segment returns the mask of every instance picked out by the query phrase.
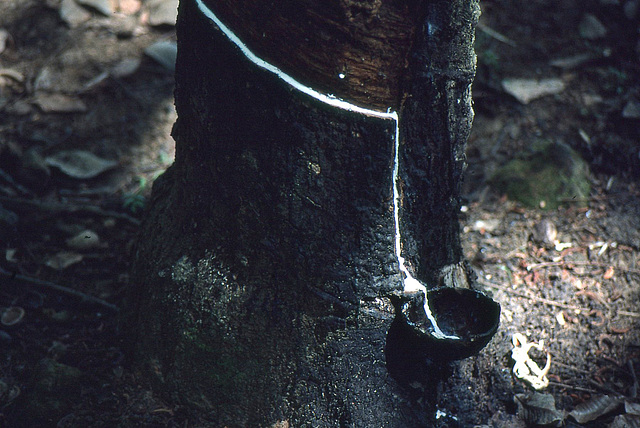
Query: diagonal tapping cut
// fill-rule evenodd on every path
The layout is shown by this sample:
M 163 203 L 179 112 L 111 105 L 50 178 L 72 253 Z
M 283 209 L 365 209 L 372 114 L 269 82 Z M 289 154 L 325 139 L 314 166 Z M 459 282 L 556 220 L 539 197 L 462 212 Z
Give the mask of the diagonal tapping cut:
M 323 103 L 344 110 L 386 120 L 392 120 L 394 124 L 394 155 L 392 179 L 393 187 L 393 206 L 395 233 L 395 253 L 401 273 L 403 288 L 404 292 L 422 292 L 424 296 L 424 311 L 433 328 L 432 335 L 439 339 L 459 339 L 458 337 L 445 334 L 438 325 L 434 316 L 429 306 L 427 289 L 422 283 L 413 277 L 406 267 L 404 258 L 401 251 L 401 239 L 399 215 L 399 207 L 401 200 L 399 189 L 399 168 L 400 120 L 399 114 L 390 108 L 385 111 L 374 110 L 355 105 L 329 94 L 323 94 L 301 83 L 274 65 L 257 56 L 230 28 L 226 26 L 202 0 L 194 0 L 202 14 L 212 21 L 233 44 L 237 46 L 246 58 L 259 67 L 273 74 L 297 90 Z M 344 77 L 340 74 L 339 79 Z

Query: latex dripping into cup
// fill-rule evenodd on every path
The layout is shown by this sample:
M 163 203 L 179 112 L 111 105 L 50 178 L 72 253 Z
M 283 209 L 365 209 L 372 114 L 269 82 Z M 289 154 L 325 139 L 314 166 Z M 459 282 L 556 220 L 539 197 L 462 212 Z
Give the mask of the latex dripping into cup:
M 389 330 L 385 350 L 389 372 L 396 377 L 414 377 L 406 372 L 413 365 L 423 365 L 425 358 L 432 362 L 451 361 L 468 357 L 477 353 L 488 343 L 498 329 L 500 310 L 499 304 L 480 292 L 469 288 L 442 287 L 431 289 L 411 275 L 405 264 L 405 260 L 402 254 L 399 209 L 401 199 L 398 185 L 400 148 L 399 116 L 395 115 L 395 143 L 393 171 L 393 200 L 395 231 L 395 253 L 402 278 L 402 291 L 396 291 L 389 296 L 395 310 L 395 318 Z
M 487 344 L 497 329 L 500 311 L 499 305 L 481 293 L 471 289 L 453 288 L 440 288 L 428 290 L 426 286 L 411 276 L 404 263 L 400 245 L 398 173 L 399 169 L 399 114 L 390 108 L 386 112 L 362 107 L 336 97 L 318 91 L 301 83 L 271 63 L 258 56 L 228 27 L 224 24 L 202 0 L 195 0 L 200 11 L 218 27 L 231 42 L 235 44 L 246 58 L 260 68 L 274 75 L 298 91 L 330 106 L 363 115 L 393 121 L 395 125 L 395 148 L 393 176 L 394 210 L 396 241 L 396 252 L 402 277 L 403 290 L 389 296 L 397 312 L 388 334 L 385 350 L 389 367 L 390 358 L 401 365 L 407 363 L 407 368 L 416 363 L 419 368 L 426 358 L 435 361 L 460 359 L 474 354 Z

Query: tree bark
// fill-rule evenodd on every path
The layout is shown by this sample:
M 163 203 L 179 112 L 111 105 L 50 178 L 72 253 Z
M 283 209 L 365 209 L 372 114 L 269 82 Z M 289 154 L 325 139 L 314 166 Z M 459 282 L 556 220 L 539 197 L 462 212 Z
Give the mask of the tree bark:
M 414 376 L 424 387 L 408 392 L 388 375 L 385 365 L 385 334 L 394 316 L 388 293 L 403 289 L 394 249 L 393 172 L 395 122 L 331 107 L 300 92 L 252 62 L 202 12 L 194 0 L 182 0 L 179 11 L 175 98 L 178 115 L 173 134 L 177 144 L 175 164 L 156 182 L 135 256 L 131 327 L 135 359 L 158 390 L 174 400 L 207 411 L 212 422 L 220 426 L 276 426 L 374 426 L 407 427 L 427 425 L 432 418 L 431 389 L 434 374 L 426 370 Z M 267 13 L 255 1 L 203 3 L 229 21 L 230 28 L 245 38 L 245 43 L 286 73 L 321 92 L 337 94 L 358 106 L 384 111 L 388 107 L 400 114 L 400 166 L 402 251 L 411 272 L 431 286 L 456 285 L 467 280 L 462 265 L 457 215 L 466 139 L 472 122 L 471 85 L 475 70 L 473 33 L 479 12 L 477 0 L 391 1 L 338 0 L 329 2 L 283 2 L 252 28 L 252 17 Z M 323 55 L 308 52 L 307 29 L 321 33 Z M 374 43 L 402 16 L 412 16 L 392 33 L 393 43 Z M 364 51 L 376 64 L 385 79 L 354 61 Z M 353 77 L 335 80 L 336 64 L 348 64 Z M 297 23 L 292 10 L 307 18 Z M 296 24 L 288 34 L 285 27 Z
M 405 204 L 403 229 L 409 242 L 404 243 L 408 258 L 415 263 L 416 276 L 430 284 L 451 286 L 453 280 L 446 277 L 452 271 L 446 266 L 456 266 L 462 259 L 458 218 L 460 204 L 459 199 L 465 165 L 465 149 L 473 118 L 471 87 L 475 75 L 476 57 L 473 49 L 475 24 L 479 16 L 479 7 L 475 1 L 461 1 L 438 1 L 428 2 L 426 18 L 417 35 L 411 57 L 409 79 L 406 85 L 406 95 L 401 112 L 401 134 L 405 146 L 404 157 Z

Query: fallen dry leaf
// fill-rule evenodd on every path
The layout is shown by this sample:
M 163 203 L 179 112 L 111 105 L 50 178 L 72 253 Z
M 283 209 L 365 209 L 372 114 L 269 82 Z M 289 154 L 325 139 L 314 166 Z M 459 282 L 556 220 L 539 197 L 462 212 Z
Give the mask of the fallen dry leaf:
M 0 71 L 0 76 L 8 78 L 18 83 L 24 83 L 25 79 L 24 75 L 20 72 L 14 69 L 8 68 L 1 68 Z
M 559 93 L 563 91 L 565 87 L 564 82 L 560 79 L 552 78 L 538 80 L 534 79 L 506 79 L 502 81 L 502 86 L 505 91 L 514 97 L 523 104 L 527 104 L 534 100 L 545 96 Z
M 91 18 L 91 14 L 86 10 L 75 2 L 75 0 L 62 0 L 59 11 L 59 16 L 69 27 L 74 28 L 87 21 Z
M 95 248 L 100 246 L 100 241 L 99 237 L 97 233 L 91 230 L 84 230 L 66 241 L 67 247 L 78 250 L 85 250 Z
M 145 2 L 149 12 L 149 24 L 153 26 L 170 25 L 175 25 L 177 17 L 178 0 L 153 0 Z
M 93 178 L 104 172 L 117 166 L 119 162 L 103 159 L 89 152 L 81 150 L 71 150 L 69 151 L 62 151 L 50 156 L 46 157 L 45 161 L 47 165 L 57 168 L 65 174 L 71 177 L 79 179 L 88 179 Z
M 177 54 L 177 46 L 176 42 L 170 41 L 160 41 L 151 45 L 145 49 L 144 53 L 169 70 L 174 71 Z
M 110 69 L 110 75 L 116 78 L 123 78 L 129 76 L 133 74 L 138 70 L 141 63 L 141 59 L 133 57 L 135 58 L 126 58 L 120 61 Z
M 83 260 L 83 255 L 73 252 L 69 252 L 63 251 L 51 256 L 45 261 L 45 265 L 53 269 L 58 270 L 62 270 Z
M 4 28 L 0 28 L 0 54 L 6 49 L 9 39 L 10 41 L 10 36 L 9 32 L 5 29 Z
M 47 93 L 39 93 L 33 102 L 45 113 L 72 113 L 87 112 L 87 105 L 79 98 L 61 94 Z
M 25 315 L 25 311 L 22 307 L 14 306 L 5 309 L 2 313 L 0 320 L 1 324 L 5 326 L 12 326 L 17 324 L 21 322 Z
M 91 9 L 96 11 L 105 16 L 110 16 L 113 12 L 113 8 L 110 0 L 75 0 L 80 4 Z
M 533 425 L 542 425 L 559 426 L 564 418 L 564 413 L 556 409 L 554 397 L 549 394 L 536 393 L 529 394 L 516 394 L 514 400 L 518 408 L 517 413 L 520 418 L 526 422 Z
M 584 423 L 592 421 L 611 412 L 621 405 L 623 401 L 620 397 L 614 397 L 607 395 L 599 395 L 601 396 L 596 396 L 589 400 L 575 407 L 575 409 L 569 413 L 578 423 Z

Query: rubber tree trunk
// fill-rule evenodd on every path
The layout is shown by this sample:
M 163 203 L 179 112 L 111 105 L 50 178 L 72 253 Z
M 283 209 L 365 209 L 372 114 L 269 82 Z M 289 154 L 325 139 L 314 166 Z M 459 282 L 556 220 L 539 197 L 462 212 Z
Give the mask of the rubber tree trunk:
M 159 391 L 179 402 L 202 409 L 219 426 L 326 426 L 424 426 L 431 417 L 429 373 L 415 373 L 425 388 L 409 393 L 387 374 L 383 349 L 393 310 L 386 295 L 403 287 L 394 248 L 393 170 L 395 147 L 395 121 L 332 107 L 305 94 L 250 60 L 203 10 L 214 12 L 255 54 L 304 85 L 368 109 L 400 113 L 399 173 L 397 183 L 401 196 L 399 211 L 403 255 L 411 272 L 431 286 L 458 284 L 467 280 L 462 264 L 457 215 L 466 141 L 472 121 L 471 85 L 475 70 L 473 35 L 480 9 L 476 0 L 392 1 L 211 1 L 181 0 L 179 12 L 175 99 L 178 115 L 173 134 L 177 145 L 175 164 L 156 182 L 135 255 L 132 331 L 136 360 Z

